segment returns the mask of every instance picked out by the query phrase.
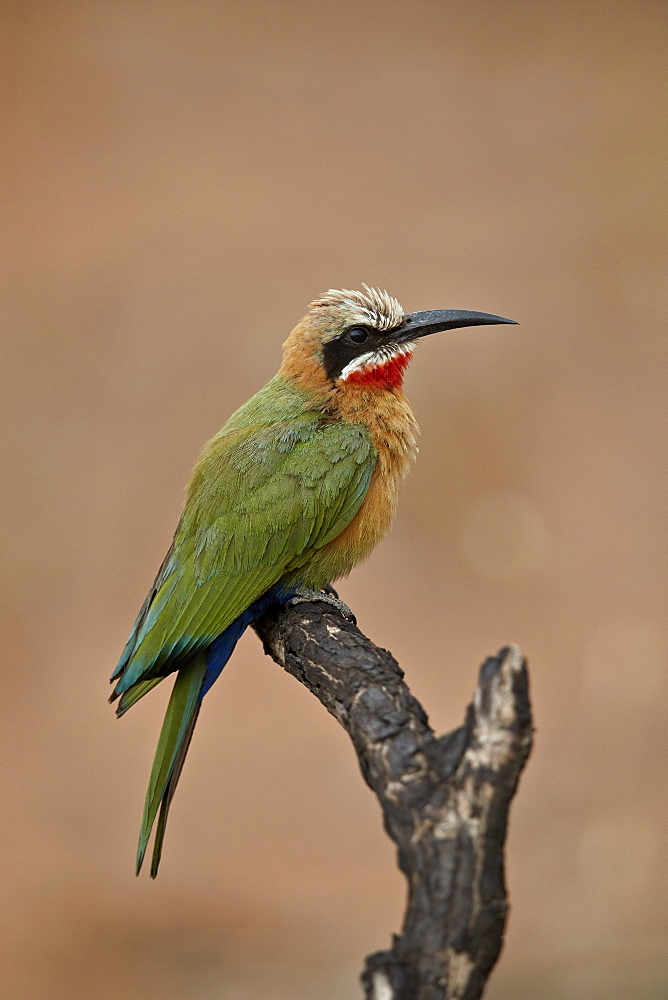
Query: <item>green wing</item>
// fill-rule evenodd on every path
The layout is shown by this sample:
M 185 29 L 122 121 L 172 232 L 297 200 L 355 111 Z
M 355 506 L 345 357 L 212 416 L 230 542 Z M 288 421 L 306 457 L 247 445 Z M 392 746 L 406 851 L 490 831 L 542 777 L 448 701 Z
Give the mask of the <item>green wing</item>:
M 318 414 L 308 413 L 284 422 L 259 423 L 218 435 L 207 445 L 190 484 L 185 509 L 171 548 L 142 609 L 112 679 L 118 678 L 112 698 L 122 695 L 119 714 L 200 649 L 208 645 L 294 565 L 339 535 L 356 514 L 367 492 L 376 462 L 376 452 L 367 429 L 361 425 L 323 422 Z

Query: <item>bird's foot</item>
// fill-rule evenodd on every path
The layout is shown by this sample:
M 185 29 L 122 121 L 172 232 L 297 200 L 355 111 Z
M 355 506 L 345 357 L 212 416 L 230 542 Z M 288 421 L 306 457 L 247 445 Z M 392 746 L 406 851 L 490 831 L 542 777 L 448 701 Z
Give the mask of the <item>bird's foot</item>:
M 292 596 L 287 600 L 287 606 L 292 606 L 301 603 L 317 602 L 327 604 L 335 608 L 348 620 L 357 625 L 356 618 L 353 612 L 344 602 L 339 599 L 336 591 L 328 584 L 321 590 L 316 591 L 305 588 L 298 588 Z

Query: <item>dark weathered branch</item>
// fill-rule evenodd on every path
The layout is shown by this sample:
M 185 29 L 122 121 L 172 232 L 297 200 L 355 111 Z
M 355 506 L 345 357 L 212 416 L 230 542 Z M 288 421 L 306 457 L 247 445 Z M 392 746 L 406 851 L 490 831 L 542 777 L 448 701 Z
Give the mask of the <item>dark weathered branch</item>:
M 403 681 L 403 672 L 390 653 L 376 646 L 331 606 L 315 602 L 274 609 L 255 625 L 269 655 L 306 686 L 339 721 L 353 740 L 364 778 L 381 803 L 385 828 L 398 847 L 398 864 L 408 880 L 408 901 L 402 933 L 394 937 L 391 949 L 368 956 L 362 977 L 366 1000 L 477 1000 L 501 949 L 507 907 L 504 873 L 504 851 L 509 805 L 531 747 L 531 720 L 526 667 L 517 647 L 505 648 L 482 665 L 474 701 L 468 708 L 463 726 L 444 736 L 435 737 L 423 709 Z

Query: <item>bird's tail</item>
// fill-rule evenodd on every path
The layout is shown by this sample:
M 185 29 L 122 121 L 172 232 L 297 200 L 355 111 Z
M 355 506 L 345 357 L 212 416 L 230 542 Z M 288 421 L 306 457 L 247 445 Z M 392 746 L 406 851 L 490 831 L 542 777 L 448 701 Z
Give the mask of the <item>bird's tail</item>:
M 153 825 L 160 809 L 153 851 L 150 875 L 154 878 L 158 870 L 169 809 L 190 743 L 201 705 L 203 680 L 207 669 L 206 655 L 201 651 L 179 669 L 164 719 L 151 772 L 144 806 L 137 854 L 136 873 L 140 872 Z

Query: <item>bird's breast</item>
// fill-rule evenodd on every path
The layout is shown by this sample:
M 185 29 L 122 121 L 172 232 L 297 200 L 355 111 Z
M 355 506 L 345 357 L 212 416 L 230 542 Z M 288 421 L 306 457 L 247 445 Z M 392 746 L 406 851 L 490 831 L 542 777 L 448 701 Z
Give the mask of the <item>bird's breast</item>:
M 355 565 L 365 559 L 382 539 L 393 522 L 396 513 L 399 487 L 417 453 L 417 425 L 407 400 L 401 391 L 378 391 L 359 389 L 338 401 L 338 417 L 353 423 L 363 423 L 368 428 L 377 452 L 376 467 L 366 496 L 356 515 L 340 535 L 317 553 L 318 574 L 323 576 L 322 582 L 313 580 L 316 587 L 348 574 Z

